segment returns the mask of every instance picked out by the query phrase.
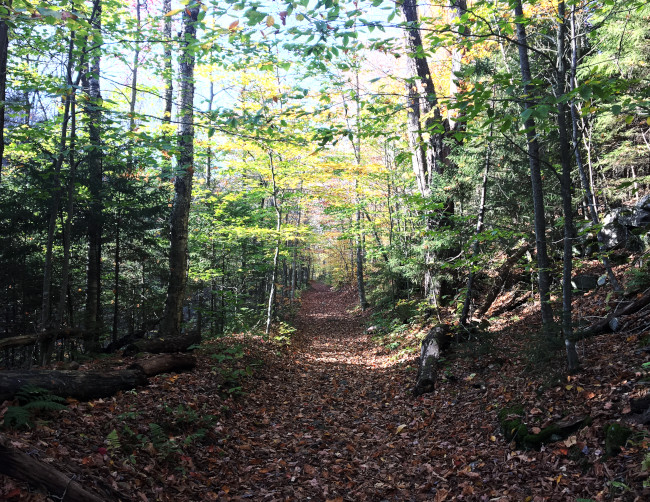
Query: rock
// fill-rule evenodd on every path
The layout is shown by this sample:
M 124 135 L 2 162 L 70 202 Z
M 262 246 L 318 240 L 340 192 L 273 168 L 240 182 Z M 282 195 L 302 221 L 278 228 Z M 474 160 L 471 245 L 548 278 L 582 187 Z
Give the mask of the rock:
M 597 288 L 599 284 L 598 285 L 599 278 L 597 275 L 589 274 L 579 274 L 574 276 L 572 280 L 572 285 L 574 289 L 580 292 L 585 292 L 593 290 Z
M 637 228 L 643 228 L 650 225 L 650 211 L 635 207 L 633 208 L 621 208 L 617 220 L 620 223 L 628 227 Z
M 589 221 L 583 221 L 577 225 L 577 234 L 573 241 L 574 255 L 584 257 L 590 256 L 598 251 L 598 242 L 597 237 L 598 233 L 593 223 Z
M 604 225 L 599 233 L 599 239 L 603 244 L 606 250 L 622 249 L 623 248 L 633 252 L 638 252 L 643 250 L 643 244 L 639 238 L 630 232 L 628 227 L 616 221 L 611 221 Z
M 647 211 L 650 211 L 650 194 L 643 196 L 640 200 L 639 200 L 635 206 L 636 208 Z

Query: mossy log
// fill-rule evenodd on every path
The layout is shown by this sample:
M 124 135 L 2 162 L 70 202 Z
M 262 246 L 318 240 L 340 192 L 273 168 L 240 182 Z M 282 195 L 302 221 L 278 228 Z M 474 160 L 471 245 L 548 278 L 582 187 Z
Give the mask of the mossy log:
M 43 388 L 50 391 L 54 394 L 65 398 L 70 397 L 80 400 L 87 400 L 111 396 L 122 390 L 129 390 L 139 386 L 147 385 L 147 379 L 144 372 L 136 370 L 88 371 L 90 372 L 74 371 L 26 370 L 22 371 L 0 371 L 0 402 L 12 399 L 21 388 L 27 385 Z
M 60 500 L 68 502 L 104 502 L 108 500 L 91 492 L 67 475 L 59 471 L 51 465 L 33 458 L 26 454 L 4 444 L 0 443 L 0 473 L 15 479 L 26 482 L 47 492 L 53 500 Z
M 571 434 L 588 425 L 593 421 L 590 416 L 584 416 L 568 417 L 552 424 L 544 428 L 538 433 L 531 433 L 523 420 L 523 407 L 519 406 L 502 409 L 498 415 L 499 421 L 503 434 L 507 441 L 515 441 L 518 447 L 528 449 L 539 449 L 542 445 L 568 438 Z

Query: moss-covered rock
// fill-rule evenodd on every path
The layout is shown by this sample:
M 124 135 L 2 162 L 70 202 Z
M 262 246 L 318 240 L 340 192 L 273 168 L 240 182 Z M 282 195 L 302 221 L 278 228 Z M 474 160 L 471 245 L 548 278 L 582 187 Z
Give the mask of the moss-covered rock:
M 605 449 L 607 456 L 611 457 L 617 455 L 621 452 L 621 448 L 625 445 L 627 441 L 632 434 L 632 430 L 616 422 L 614 422 L 605 427 Z

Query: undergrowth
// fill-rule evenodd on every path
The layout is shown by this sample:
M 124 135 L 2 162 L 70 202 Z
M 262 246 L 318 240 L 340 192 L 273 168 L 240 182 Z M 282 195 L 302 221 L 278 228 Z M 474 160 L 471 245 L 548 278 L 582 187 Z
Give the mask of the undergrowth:
M 32 428 L 35 424 L 35 419 L 49 412 L 66 409 L 65 399 L 53 394 L 49 390 L 35 386 L 27 385 L 21 388 L 15 396 L 15 400 L 19 403 L 17 405 L 9 406 L 4 415 L 4 427 L 9 428 Z

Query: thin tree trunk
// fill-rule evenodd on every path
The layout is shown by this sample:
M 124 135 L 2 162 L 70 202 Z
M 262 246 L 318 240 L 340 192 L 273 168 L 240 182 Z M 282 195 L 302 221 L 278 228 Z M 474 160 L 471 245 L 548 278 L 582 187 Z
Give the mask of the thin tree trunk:
M 5 20 L 1 20 L 0 23 L 0 183 L 1 181 L 5 145 L 4 140 L 5 112 L 7 70 L 9 39 L 9 26 Z M 9 11 L 6 9 L 12 5 L 12 0 L 7 0 L 0 3 L 0 7 L 4 7 L 6 12 L 0 12 L 0 17 L 9 17 Z
M 582 155 L 580 149 L 580 134 L 578 126 L 579 115 L 573 98 L 570 104 L 572 128 L 572 136 L 573 148 L 577 166 L 587 202 L 589 217 L 596 228 L 599 226 L 600 222 L 597 210 L 597 206 L 591 183 L 587 176 L 582 159 Z M 572 4 L 571 11 L 571 65 L 570 88 L 573 91 L 577 86 L 577 80 L 578 54 L 576 21 L 575 16 L 576 6 Z M 605 249 L 602 239 L 602 235 L 598 231 L 598 236 L 600 257 L 605 269 L 610 282 L 616 292 L 621 292 L 622 288 L 619 283 L 613 271 L 608 258 L 605 253 Z
M 116 225 L 115 229 L 116 235 L 115 239 L 114 268 L 114 293 L 113 314 L 112 337 L 112 342 L 115 343 L 118 338 L 118 319 L 119 315 L 120 283 L 120 264 L 121 260 L 120 251 L 121 215 L 121 210 L 118 208 L 116 216 Z
M 137 89 L 140 51 L 140 44 L 135 40 L 135 49 L 133 59 L 133 63 L 131 85 L 131 90 L 129 106 L 129 132 L 134 133 L 136 125 L 135 116 L 135 112 L 137 96 Z M 134 160 L 133 156 L 134 142 L 132 136 L 129 140 L 129 146 L 127 162 L 127 169 L 130 174 L 134 168 Z M 137 34 L 139 34 L 141 30 L 141 7 L 140 0 L 136 0 L 135 5 L 136 10 Z
M 163 34 L 163 79 L 165 87 L 164 95 L 163 130 L 163 137 L 166 143 L 172 143 L 171 124 L 173 100 L 173 71 L 172 48 L 172 16 L 166 15 L 172 11 L 172 4 L 171 0 L 163 0 L 163 4 L 162 9 L 164 17 Z M 173 177 L 171 155 L 161 161 L 161 172 L 163 179 L 167 180 Z
M 276 291 L 276 284 L 280 246 L 280 235 L 282 215 L 278 204 L 277 195 L 277 189 L 274 164 L 273 159 L 273 155 L 271 151 L 268 152 L 271 172 L 272 188 L 272 199 L 276 214 L 276 245 L 274 253 L 272 274 L 270 284 L 270 288 L 268 300 L 265 334 L 269 335 L 272 322 L 275 299 Z
M 65 157 L 70 113 L 73 96 L 66 96 L 63 113 L 59 143 L 59 150 L 53 166 L 53 179 L 52 196 L 47 235 L 41 304 L 40 330 L 44 331 L 50 327 L 51 315 L 51 296 L 53 261 L 53 254 L 54 236 L 61 197 L 61 187 L 60 174 Z M 66 83 L 72 87 L 72 70 L 74 63 L 74 46 L 75 32 L 71 32 L 68 49 L 66 71 Z M 49 347 L 41 347 L 41 363 L 45 364 L 45 358 L 50 352 Z
M 70 253 L 72 226 L 72 220 L 74 208 L 76 169 L 77 167 L 75 155 L 76 141 L 76 96 L 73 92 L 71 96 L 71 109 L 70 113 L 71 121 L 70 125 L 69 158 L 68 162 L 70 170 L 67 191 L 67 199 L 66 218 L 63 231 L 63 253 L 62 276 L 60 290 L 59 305 L 57 311 L 56 326 L 60 328 L 63 324 L 63 314 L 65 310 L 69 287 Z M 68 319 L 69 325 L 72 325 L 72 320 Z
M 200 6 L 196 4 L 194 7 L 185 9 L 183 14 L 184 26 L 184 35 L 181 40 L 180 71 L 180 100 L 178 142 L 179 153 L 178 158 L 178 171 L 175 177 L 175 194 L 170 221 L 170 244 L 169 265 L 170 269 L 167 295 L 161 326 L 162 338 L 180 336 L 181 330 L 182 310 L 186 287 L 188 263 L 188 233 L 189 215 L 194 167 L 194 124 L 193 119 L 195 51 L 193 45 L 196 41 L 196 24 Z
M 536 126 L 533 117 L 529 116 L 524 123 L 526 130 L 529 163 L 530 169 L 534 211 L 534 222 L 536 242 L 538 269 L 538 282 L 540 293 L 540 298 L 542 321 L 545 329 L 549 330 L 553 322 L 553 313 L 550 301 L 550 264 L 547 251 L 545 212 L 541 171 L 541 164 L 539 144 L 537 139 Z M 523 104 L 524 111 L 534 107 L 531 98 L 533 91 L 531 83 L 532 79 L 528 54 L 527 38 L 525 27 L 522 23 L 516 23 L 520 68 L 526 98 Z M 523 18 L 523 12 L 521 0 L 515 0 L 514 13 L 517 18 Z
M 562 168 L 561 181 L 561 193 L 564 218 L 563 265 L 563 276 L 562 287 L 563 293 L 562 330 L 565 341 L 569 371 L 576 371 L 579 362 L 573 339 L 572 310 L 572 295 L 573 241 L 575 233 L 573 222 L 573 208 L 571 192 L 571 182 L 570 145 L 566 121 L 567 115 L 566 105 L 563 99 L 566 87 L 566 65 L 564 56 L 566 32 L 565 15 L 565 2 L 561 0 L 558 4 L 557 51 L 556 83 L 557 115 L 560 148 L 560 156 Z
M 481 189 L 476 228 L 475 233 L 476 237 L 472 243 L 471 250 L 472 258 L 478 254 L 479 246 L 479 242 L 478 237 L 483 230 L 486 202 L 486 197 L 488 180 L 491 163 L 491 142 L 489 139 L 486 143 L 485 165 Z M 474 270 L 473 265 L 470 265 L 470 270 L 467 282 L 466 290 L 466 294 L 462 311 L 460 318 L 460 325 L 466 325 L 473 292 Z M 492 137 L 493 126 L 493 122 L 490 126 L 490 131 L 489 136 Z M 492 110 L 494 110 L 494 103 L 492 103 Z
M 171 123 L 173 88 L 172 48 L 172 17 L 165 15 L 164 20 L 163 32 L 164 48 L 163 56 L 164 62 L 163 76 L 165 83 L 165 92 L 164 96 L 165 106 L 163 120 L 167 125 Z M 171 10 L 171 0 L 163 0 L 163 14 L 168 14 Z

